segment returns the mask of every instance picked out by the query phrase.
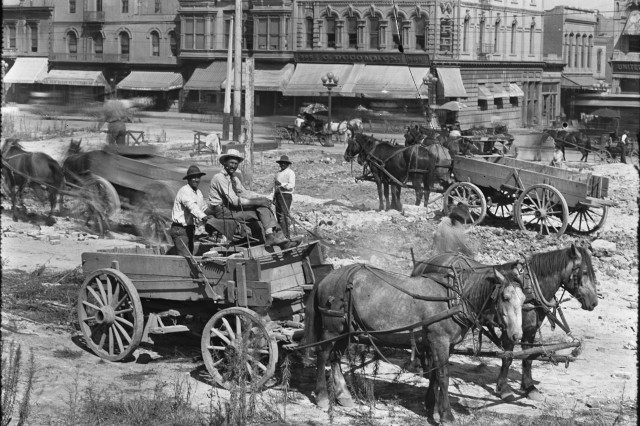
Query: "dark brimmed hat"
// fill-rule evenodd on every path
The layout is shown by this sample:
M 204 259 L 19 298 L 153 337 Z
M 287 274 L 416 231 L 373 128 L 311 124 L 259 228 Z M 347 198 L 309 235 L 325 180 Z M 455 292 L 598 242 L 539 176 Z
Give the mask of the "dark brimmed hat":
M 219 162 L 223 165 L 225 161 L 230 158 L 234 158 L 238 160 L 238 162 L 242 162 L 244 159 L 244 157 L 241 152 L 235 149 L 229 149 L 226 153 L 222 154 L 219 158 Z
M 287 155 L 282 155 L 280 159 L 275 162 L 278 163 L 283 163 L 292 164 L 292 163 L 289 159 Z
M 206 173 L 201 172 L 198 166 L 194 165 L 192 165 L 188 168 L 187 173 L 183 179 L 183 180 L 187 180 L 193 177 L 200 177 L 206 175 Z
M 461 223 L 465 224 L 474 222 L 467 206 L 461 202 L 457 206 L 453 208 L 449 215 L 448 215 L 450 219 L 455 220 Z

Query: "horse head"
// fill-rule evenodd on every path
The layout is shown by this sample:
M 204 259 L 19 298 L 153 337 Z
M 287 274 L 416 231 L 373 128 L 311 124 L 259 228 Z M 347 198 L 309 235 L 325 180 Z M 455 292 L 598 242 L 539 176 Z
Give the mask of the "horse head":
M 355 157 L 363 154 L 370 153 L 376 145 L 376 141 L 372 134 L 370 137 L 361 133 L 357 133 L 351 138 L 347 142 L 347 146 L 345 151 L 344 156 L 345 161 L 352 161 Z
M 496 286 L 491 296 L 496 318 L 508 339 L 514 342 L 518 342 L 522 337 L 522 309 L 526 298 L 522 286 L 522 282 L 517 278 L 520 272 L 516 264 L 507 278 L 496 269 L 493 268 L 496 280 Z
M 582 309 L 591 311 L 598 305 L 597 282 L 592 263 L 591 256 L 588 249 L 584 247 L 572 244 L 569 250 L 571 273 L 569 277 L 563 284 L 564 288 L 578 300 L 581 304 Z
M 8 138 L 7 138 L 2 146 L 1 151 L 3 156 L 4 156 L 13 150 L 19 150 L 20 152 L 24 152 L 24 151 L 23 147 L 19 144 L 19 138 L 15 137 L 10 137 Z
M 77 154 L 80 153 L 80 147 L 82 140 L 82 138 L 81 138 L 77 140 L 71 139 L 69 147 L 68 152 L 69 155 L 73 154 Z

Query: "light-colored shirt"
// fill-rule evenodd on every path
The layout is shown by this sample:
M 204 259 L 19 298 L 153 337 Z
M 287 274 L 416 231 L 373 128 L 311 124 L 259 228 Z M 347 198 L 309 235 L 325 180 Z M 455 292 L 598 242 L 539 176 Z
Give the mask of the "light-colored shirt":
M 274 180 L 274 188 L 278 187 L 275 183 L 275 181 L 280 182 L 280 191 L 283 193 L 293 193 L 295 186 L 295 174 L 293 170 L 289 167 L 284 170 L 279 172 L 278 172 Z
M 176 196 L 172 211 L 172 222 L 186 226 L 194 224 L 194 217 L 201 220 L 206 216 L 204 212 L 206 208 L 202 192 L 198 189 L 194 191 L 192 187 L 187 184 L 180 188 Z
M 231 181 L 231 176 L 224 170 L 214 175 L 212 179 L 209 194 L 209 203 L 211 206 L 224 205 L 240 206 L 240 198 L 248 199 L 257 196 L 257 194 L 246 189 L 238 177 L 234 175 L 233 178 L 236 184 L 236 190 L 234 191 Z
M 455 129 L 454 129 L 450 131 L 449 134 L 450 137 L 459 137 L 461 136 L 461 132 L 459 130 Z
M 436 229 L 434 237 L 434 250 L 436 254 L 445 253 L 461 253 L 468 256 L 473 257 L 475 253 L 467 246 L 466 237 L 464 229 L 453 226 L 451 219 L 448 217 L 444 217 Z
M 628 135 L 627 134 L 623 134 L 620 141 L 622 144 L 626 144 L 627 142 Z
M 305 121 L 304 119 L 300 117 L 296 117 L 295 122 L 295 126 L 299 128 L 301 128 Z

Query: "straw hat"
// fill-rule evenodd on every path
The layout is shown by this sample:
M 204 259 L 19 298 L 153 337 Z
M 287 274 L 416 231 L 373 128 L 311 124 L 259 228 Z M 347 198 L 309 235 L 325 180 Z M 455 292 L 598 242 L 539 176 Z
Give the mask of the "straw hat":
M 206 173 L 201 172 L 198 166 L 194 165 L 192 165 L 188 168 L 187 173 L 183 179 L 183 180 L 187 180 L 193 177 L 200 177 L 206 175 Z
M 292 164 L 292 163 L 289 159 L 287 155 L 282 155 L 280 159 L 275 162 L 278 163 L 283 163 Z
M 244 158 L 243 154 L 239 151 L 235 149 L 229 149 L 226 153 L 221 155 L 219 159 L 219 162 L 223 164 L 230 158 L 234 158 L 238 160 L 238 162 L 240 162 L 244 161 Z

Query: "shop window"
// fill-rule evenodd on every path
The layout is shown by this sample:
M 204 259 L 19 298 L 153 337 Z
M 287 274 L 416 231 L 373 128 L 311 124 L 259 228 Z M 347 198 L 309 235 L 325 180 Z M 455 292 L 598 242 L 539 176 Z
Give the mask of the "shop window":
M 330 48 L 336 48 L 336 22 L 334 18 L 327 18 L 326 23 L 326 27 L 327 47 Z
M 280 50 L 280 39 L 282 36 L 280 33 L 280 18 L 276 16 L 277 17 L 261 18 L 257 18 L 257 39 L 258 43 L 257 48 L 259 50 Z
M 348 47 L 351 48 L 357 48 L 357 22 L 356 18 L 349 18 L 348 17 L 347 22 Z
M 93 38 L 94 54 L 98 56 L 102 56 L 103 54 L 103 38 L 101 33 L 94 33 Z
M 69 13 L 74 14 L 72 13 L 76 13 L 76 0 L 69 0 Z
M 306 40 L 305 47 L 309 49 L 313 49 L 313 41 L 314 25 L 313 18 L 309 17 L 305 19 L 305 26 Z
M 152 47 L 151 51 L 153 56 L 159 57 L 160 55 L 160 38 L 158 32 L 152 30 L 151 35 L 151 43 Z
M 130 52 L 130 38 L 127 32 L 122 32 L 119 34 L 120 42 L 120 54 L 122 55 L 126 55 L 128 56 Z
M 427 51 L 428 31 L 428 20 L 424 17 L 419 17 L 414 20 L 415 26 L 415 46 L 416 50 L 420 50 Z
M 31 46 L 30 45 L 31 52 L 38 52 L 38 27 L 36 23 L 30 23 L 29 26 Z
M 633 93 L 635 94 L 640 93 L 640 80 L 632 79 L 620 79 L 620 91 L 623 93 Z
M 510 97 L 510 105 L 513 107 L 518 107 L 519 105 L 519 98 L 517 97 Z
M 121 7 L 121 13 L 129 13 L 129 0 L 122 0 Z
M 174 31 L 170 31 L 172 32 L 169 32 L 169 40 L 171 55 L 174 56 L 178 56 L 178 41 L 176 33 Z
M 629 35 L 628 38 L 628 52 L 640 52 L 640 35 Z
M 487 100 L 479 99 L 478 101 L 478 105 L 481 111 L 487 111 L 488 109 L 488 104 Z
M 68 51 L 70 55 L 71 58 L 76 58 L 77 56 L 77 37 L 75 33 L 71 31 L 67 33 L 67 41 Z
M 380 43 L 380 23 L 378 18 L 373 17 L 369 19 L 369 49 L 379 49 Z
M 502 97 L 497 97 L 495 98 L 494 99 L 494 104 L 497 110 L 498 109 L 502 109 L 504 108 L 503 99 Z

